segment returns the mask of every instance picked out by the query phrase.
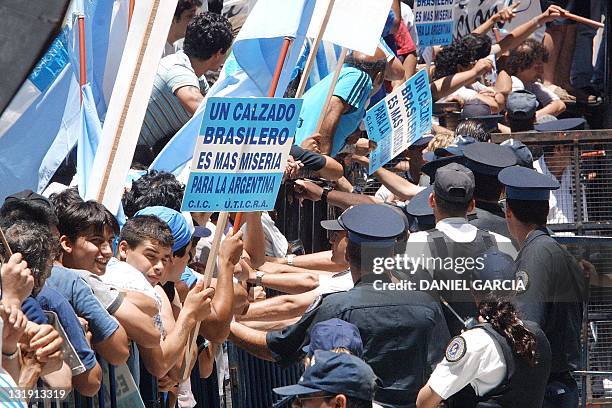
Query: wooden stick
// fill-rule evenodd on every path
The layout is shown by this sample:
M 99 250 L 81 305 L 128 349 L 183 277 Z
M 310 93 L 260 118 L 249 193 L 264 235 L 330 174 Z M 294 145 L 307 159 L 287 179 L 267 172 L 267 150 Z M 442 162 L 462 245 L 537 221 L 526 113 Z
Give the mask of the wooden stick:
M 129 1 L 128 18 L 128 31 L 131 24 L 132 17 L 134 12 L 135 2 L 135 0 L 131 0 Z
M 212 279 L 212 275 L 217 261 L 220 244 L 228 221 L 229 213 L 227 212 L 221 212 L 219 215 L 211 248 L 208 257 L 204 277 L 205 288 L 209 287 Z M 189 377 L 191 372 L 190 367 L 194 359 L 197 359 L 197 352 L 194 357 L 193 350 L 197 348 L 197 338 L 201 324 L 199 320 L 195 325 L 195 329 L 190 333 L 185 354 L 186 363 L 181 374 L 181 381 L 185 381 Z
M 320 132 L 322 124 L 330 102 L 334 92 L 336 84 L 344 63 L 348 50 L 347 48 L 343 47 L 340 55 L 336 69 L 334 73 L 328 93 L 320 115 L 315 129 L 315 133 Z
M 604 28 L 605 26 L 603 23 L 593 20 L 567 12 L 563 12 L 565 13 L 562 13 L 562 17 L 590 26 L 597 29 L 600 28 Z
M 4 247 L 8 258 L 9 258 L 12 257 L 13 253 L 2 229 L 1 227 L 0 229 L 0 238 L 1 242 Z M 6 260 L 8 263 L 8 259 Z
M 78 28 L 79 56 L 79 82 L 81 88 L 87 83 L 87 73 L 86 52 L 85 29 L 85 19 L 84 15 L 80 15 L 77 17 L 78 23 Z M 83 96 L 82 92 L 80 92 L 80 99 L 82 103 Z
M 296 98 L 301 98 L 304 92 L 307 83 L 319 49 L 321 41 L 328 24 L 329 19 L 331 15 L 335 0 L 329 0 L 329 3 L 327 7 L 326 13 L 322 21 L 318 31 L 317 36 L 313 45 L 310 51 L 298 88 L 296 92 Z

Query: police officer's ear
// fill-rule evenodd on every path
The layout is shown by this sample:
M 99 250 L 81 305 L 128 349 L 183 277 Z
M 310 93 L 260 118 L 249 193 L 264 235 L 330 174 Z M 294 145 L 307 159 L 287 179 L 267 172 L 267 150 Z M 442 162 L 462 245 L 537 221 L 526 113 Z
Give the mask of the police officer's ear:
M 474 211 L 475 207 L 475 201 L 473 198 L 469 203 L 468 205 L 467 212 L 470 213 Z
M 335 408 L 346 408 L 347 406 L 347 399 L 345 395 L 341 394 L 339 394 L 332 400 L 330 406 L 334 407 Z
M 436 208 L 435 197 L 435 193 L 433 192 L 432 191 L 429 195 L 428 199 L 428 203 L 431 208 L 434 209 Z

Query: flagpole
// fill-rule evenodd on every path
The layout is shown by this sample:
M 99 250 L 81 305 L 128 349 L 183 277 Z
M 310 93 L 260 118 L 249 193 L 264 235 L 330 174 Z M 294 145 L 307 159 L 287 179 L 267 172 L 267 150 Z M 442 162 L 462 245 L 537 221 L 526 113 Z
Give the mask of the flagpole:
M 212 279 L 212 274 L 215 266 L 220 244 L 229 216 L 229 212 L 221 212 L 218 219 L 213 240 L 208 258 L 204 276 L 205 288 L 209 287 Z M 285 37 L 280 51 L 275 70 L 267 96 L 274 97 L 278 86 L 279 81 L 288 51 L 293 39 L 289 37 Z M 197 321 L 194 331 L 190 333 L 185 354 L 185 365 L 181 374 L 181 380 L 185 380 L 189 378 L 192 361 L 193 351 L 197 346 L 196 342 L 201 323 Z M 240 229 L 242 220 L 242 213 L 238 212 L 236 216 L 233 227 L 232 235 L 236 234 Z
M 268 93 L 267 97 L 274 97 L 278 86 L 278 84 L 289 48 L 293 40 L 293 38 L 285 37 L 277 62 L 275 70 L 270 87 Z M 237 213 L 236 217 L 234 221 L 233 230 L 233 234 L 236 234 L 239 230 L 241 225 L 242 219 L 242 213 Z M 335 0 L 331 0 L 332 2 Z
M 315 41 L 311 49 L 298 87 L 296 93 L 295 97 L 300 99 L 303 94 L 316 58 L 321 41 L 328 24 L 329 19 L 334 5 L 335 0 L 329 0 L 325 16 L 324 17 L 319 28 Z
M 128 19 L 128 31 L 130 26 L 133 14 L 135 5 L 135 0 L 129 0 Z
M 77 15 L 78 26 L 79 44 L 79 66 L 80 64 L 79 80 L 80 88 L 82 88 L 87 82 L 86 52 L 85 31 L 85 24 L 84 15 Z M 80 92 L 80 98 L 81 104 L 83 97 L 82 92 Z

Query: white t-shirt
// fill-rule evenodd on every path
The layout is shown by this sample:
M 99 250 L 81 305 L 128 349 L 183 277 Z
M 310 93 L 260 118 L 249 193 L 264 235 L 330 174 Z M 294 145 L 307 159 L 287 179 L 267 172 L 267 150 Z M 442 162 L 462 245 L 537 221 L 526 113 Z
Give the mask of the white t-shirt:
M 319 285 L 316 291 L 321 295 L 332 293 L 347 291 L 353 288 L 354 284 L 350 270 L 346 270 L 332 275 L 327 274 L 323 274 L 319 275 Z
M 473 387 L 478 396 L 482 396 L 493 389 L 504 380 L 506 373 L 506 365 L 501 348 L 483 329 L 477 328 L 462 333 L 460 337 L 465 341 L 465 354 L 452 363 L 445 358 L 437 365 L 427 383 L 435 393 L 444 399 L 447 399 L 469 384 Z M 454 339 L 449 343 L 449 347 L 455 342 L 462 342 Z

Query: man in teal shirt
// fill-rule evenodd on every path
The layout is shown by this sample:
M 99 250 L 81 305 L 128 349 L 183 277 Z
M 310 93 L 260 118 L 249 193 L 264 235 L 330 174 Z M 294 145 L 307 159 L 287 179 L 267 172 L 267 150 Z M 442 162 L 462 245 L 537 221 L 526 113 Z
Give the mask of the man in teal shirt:
M 316 126 L 329 90 L 334 73 L 330 74 L 306 92 L 300 117 L 301 125 L 297 130 L 295 143 L 311 150 L 318 150 L 323 154 L 334 156 L 343 148 L 346 138 L 356 130 L 365 115 L 365 111 L 371 96 L 378 91 L 383 82 L 386 65 L 385 55 L 381 50 L 377 50 L 376 54 L 371 57 L 361 53 L 355 52 L 348 56 L 337 81 L 332 98 L 323 119 L 322 126 L 319 133 L 315 133 Z

